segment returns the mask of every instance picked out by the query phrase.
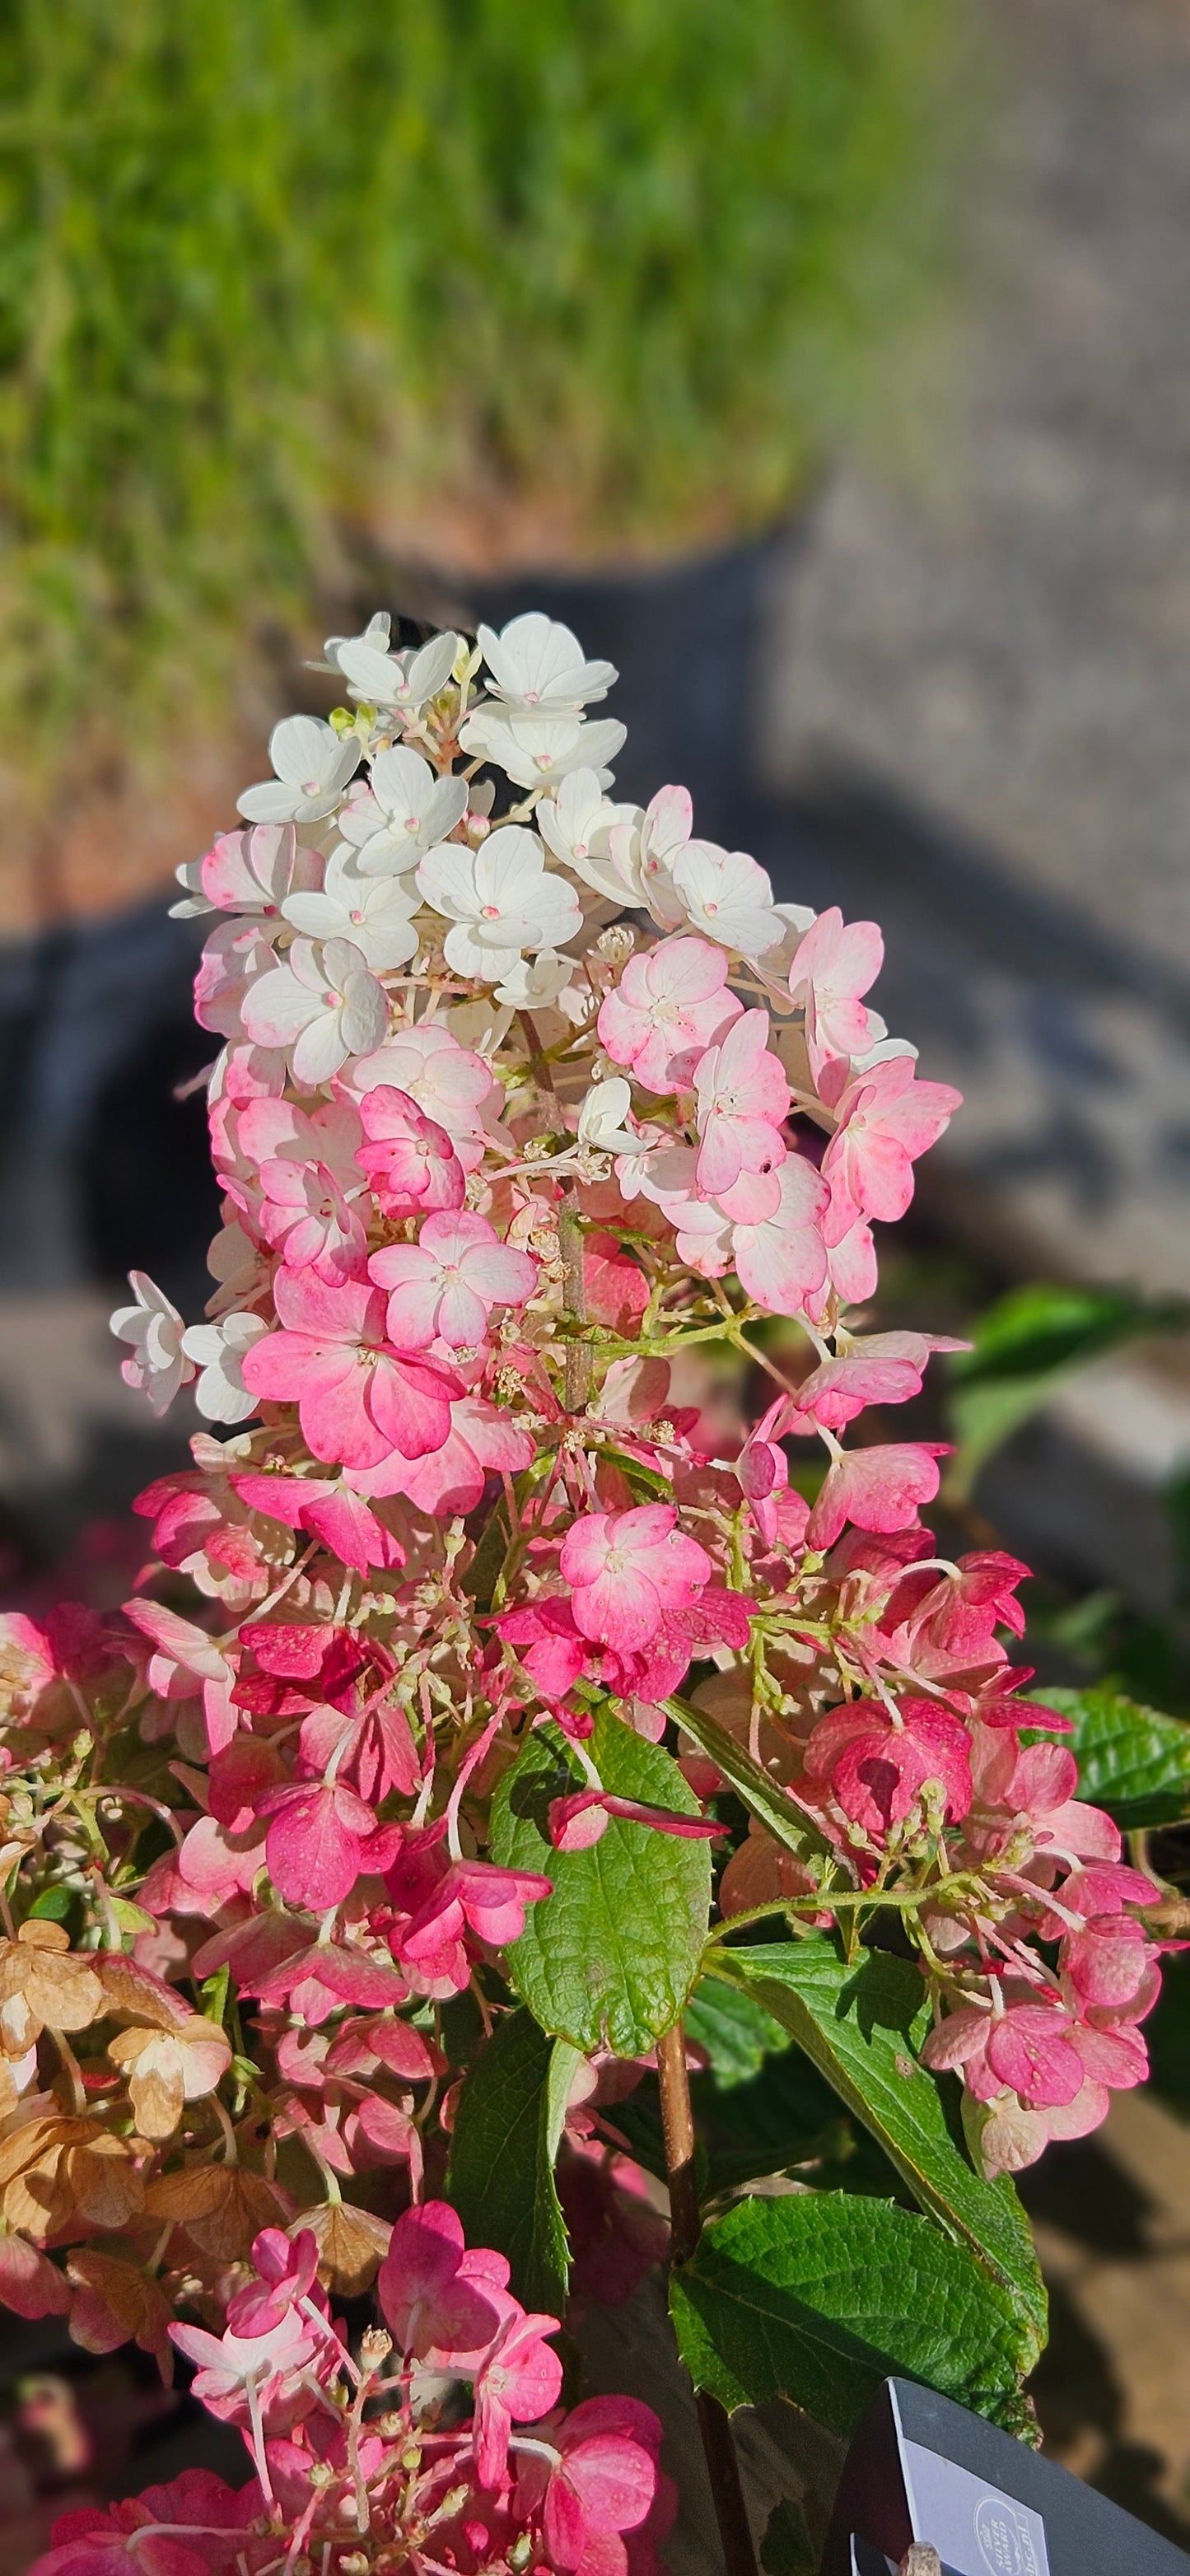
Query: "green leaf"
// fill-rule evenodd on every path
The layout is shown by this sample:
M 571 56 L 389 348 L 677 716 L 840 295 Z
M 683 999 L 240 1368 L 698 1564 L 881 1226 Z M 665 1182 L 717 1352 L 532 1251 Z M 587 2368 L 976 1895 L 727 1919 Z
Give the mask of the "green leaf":
M 645 2055 L 682 2012 L 698 1975 L 709 1914 L 711 1866 L 706 1840 L 680 1839 L 632 1822 L 613 1818 L 601 1840 L 585 1851 L 559 1854 L 548 1840 L 547 1817 L 550 1800 L 586 1786 L 586 1776 L 561 1731 L 551 1725 L 534 1732 L 495 1793 L 490 1828 L 491 1855 L 501 1865 L 545 1873 L 554 1881 L 551 1897 L 528 1908 L 524 1934 L 507 1952 L 506 1973 L 542 2027 L 590 2056 L 605 2045 L 619 2056 Z M 597 1717 L 589 1747 L 603 1784 L 614 1793 L 685 1813 L 699 1813 L 698 1803 L 673 1759 L 605 1710 Z
M 1010 2296 L 958 2245 L 921 2216 L 887 2202 L 831 2193 L 745 2199 L 707 2227 L 692 2260 L 671 2276 L 670 2303 L 679 2345 L 693 2380 L 732 2410 L 783 2396 L 841 2435 L 851 2433 L 879 2383 L 892 2374 L 911 2377 L 1015 2431 L 1022 2421 L 1018 2324 Z
M 974 2171 L 962 2142 L 953 2079 L 938 2079 L 918 2064 L 918 2051 L 930 2021 L 920 1973 L 912 1962 L 871 1950 L 856 1967 L 847 1967 L 832 1936 L 817 1933 L 795 1942 L 719 1951 L 707 1962 L 713 1973 L 735 1977 L 792 2035 L 839 2097 L 877 2141 L 918 2202 L 951 2236 L 961 2240 L 1016 2304 L 1021 2340 L 1020 2368 L 1029 2369 L 1044 2346 L 1047 2302 L 1026 2219 L 1009 2178 L 988 2182 Z
M 690 1702 L 674 1694 L 664 1704 L 668 1715 L 712 1760 L 749 1809 L 785 1847 L 802 1859 L 813 1853 L 827 1853 L 831 1848 L 812 1822 L 796 1808 L 769 1776 L 716 1720 Z
M 1190 1305 L 1183 1300 L 1146 1301 L 1127 1288 L 1041 1285 L 1018 1288 L 996 1302 L 972 1327 L 973 1347 L 950 1360 L 950 1426 L 959 1451 L 947 1475 L 948 1489 L 959 1499 L 968 1495 L 982 1465 L 1019 1425 L 1044 1404 L 1057 1385 L 1106 1351 L 1190 1324 Z
M 502 2015 L 464 2080 L 457 2102 L 446 2191 L 463 2222 L 468 2242 L 494 2247 L 510 2260 L 513 2292 L 527 2308 L 563 2316 L 569 2272 L 569 2247 L 554 2180 L 554 2167 L 570 2085 L 580 2060 L 577 2050 L 543 2032 L 526 2009 Z
M 633 1494 L 643 1501 L 659 1500 L 673 1503 L 673 1481 L 643 1462 L 606 1442 L 601 1451 L 602 1458 L 620 1471 Z
M 135 1937 L 142 1933 L 154 1930 L 156 1919 L 144 1909 L 129 1900 L 117 1896 L 110 1899 L 112 1914 L 122 1933 Z
M 789 2034 L 743 1986 L 730 1985 L 715 1976 L 702 1976 L 690 1998 L 684 2018 L 686 2040 L 704 2049 L 716 2087 L 723 2093 L 746 2084 L 759 2073 L 767 2057 L 789 2049 Z
M 1110 1688 L 1077 1689 L 1046 1688 L 1044 1702 L 1074 1720 L 1073 1731 L 1060 1739 L 1075 1754 L 1079 1769 L 1078 1796 L 1105 1809 L 1122 1829 L 1130 1831 L 1176 1821 L 1190 1814 L 1190 1724 L 1151 1709 Z
M 27 1919 L 63 1923 L 81 1910 L 78 1892 L 60 1883 L 54 1883 L 40 1891 L 29 1907 Z
M 759 2553 L 759 2562 L 764 2576 L 817 2576 L 820 2555 L 813 2546 L 805 2516 L 799 2503 L 792 2499 L 784 2499 L 774 2507 L 769 2517 Z

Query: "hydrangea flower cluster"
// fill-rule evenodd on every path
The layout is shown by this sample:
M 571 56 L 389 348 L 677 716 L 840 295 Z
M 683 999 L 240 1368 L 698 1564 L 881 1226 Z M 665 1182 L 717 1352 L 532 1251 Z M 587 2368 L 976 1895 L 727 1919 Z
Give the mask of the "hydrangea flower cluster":
M 729 1785 L 753 1811 L 719 1881 L 720 1932 L 770 1915 L 847 1932 L 894 1906 L 934 2006 L 924 2063 L 961 2075 L 972 2156 L 993 2175 L 1102 2120 L 1111 2088 L 1141 2080 L 1158 1945 L 1142 1920 L 1157 1895 L 1105 1814 L 1080 1802 L 1060 1717 L 1021 1696 L 1019 1563 L 993 1550 L 944 1560 L 921 1516 L 939 1491 L 939 1445 L 854 1427 L 919 1393 L 936 1338 L 862 1328 L 878 1279 L 873 1227 L 905 1213 L 918 1159 L 959 1106 L 867 1003 L 883 950 L 876 926 L 780 903 L 756 861 L 698 838 L 688 794 L 665 785 L 645 811 L 610 794 L 623 725 L 598 713 L 616 674 L 535 613 L 494 632 L 394 650 L 385 618 L 326 649 L 347 703 L 275 728 L 271 778 L 240 798 L 242 822 L 183 874 L 182 912 L 214 916 L 195 987 L 198 1019 L 220 1042 L 209 1083 L 212 1149 L 224 1196 L 206 1319 L 190 1326 L 143 1274 L 114 1320 L 127 1378 L 160 1412 L 188 1385 L 203 1421 L 192 1462 L 140 1496 L 154 1560 L 118 1622 L 73 1609 L 3 1623 L 5 1858 L 29 1894 L 1 1952 L 0 2292 L 23 2313 L 68 2312 L 82 2341 L 188 2351 L 210 2404 L 249 2426 L 261 2489 L 248 2504 L 201 2503 L 194 2557 L 278 2563 L 237 2514 L 299 2513 L 304 2555 L 343 2529 L 434 2533 L 427 2566 L 586 2569 L 591 2509 L 637 2569 L 657 2504 L 655 2437 L 625 2400 L 521 2437 L 557 2406 L 551 2320 L 516 2313 L 496 2254 L 465 2254 L 422 2179 L 439 2172 L 456 2090 L 444 2016 L 469 1988 L 498 2013 L 491 1975 L 551 1896 L 551 1875 L 491 1856 L 492 1793 L 539 1728 L 554 1729 L 583 1783 L 551 1803 L 547 1832 L 560 1863 L 626 1823 L 662 1838 L 721 1840 L 714 1800 Z M 405 2356 L 473 2379 L 474 2424 L 423 2433 L 415 2383 L 348 2354 L 324 2295 L 365 2290 L 379 2266 L 382 2311 Z M 623 1794 L 596 1764 L 592 1731 L 607 1717 L 682 1760 L 672 1807 Z M 768 1408 L 729 1437 L 699 1410 L 699 1355 L 723 1347 L 768 1379 Z M 119 2512 L 102 2534 L 64 2539 L 54 2567 L 153 2554 Z M 190 2545 L 170 2503 L 149 2508 L 170 2535 L 169 2576 Z
M 252 2276 L 230 2299 L 223 2333 L 176 2324 L 171 2339 L 196 2366 L 194 2391 L 214 2416 L 243 2430 L 256 2472 L 240 2489 L 199 2468 L 110 2508 L 80 2508 L 60 2518 L 38 2576 L 194 2576 L 227 2566 L 261 2576 L 316 2563 L 356 2576 L 376 2564 L 415 2571 L 550 2568 L 575 2576 L 661 2576 L 654 2546 L 672 2521 L 675 2498 L 658 2461 L 662 2430 L 650 2408 L 629 2398 L 589 2398 L 568 2412 L 559 2405 L 563 2367 L 550 2340 L 560 2320 L 526 2313 L 508 2289 L 508 2261 L 492 2251 L 467 2250 L 454 2209 L 433 2201 L 411 2208 L 395 2224 L 377 2287 L 384 2325 L 364 2333 L 358 2362 L 318 2280 L 319 2248 L 312 2231 L 261 2230 L 252 2247 Z M 460 2379 L 472 2385 L 472 2413 L 461 2417 L 443 2396 Z

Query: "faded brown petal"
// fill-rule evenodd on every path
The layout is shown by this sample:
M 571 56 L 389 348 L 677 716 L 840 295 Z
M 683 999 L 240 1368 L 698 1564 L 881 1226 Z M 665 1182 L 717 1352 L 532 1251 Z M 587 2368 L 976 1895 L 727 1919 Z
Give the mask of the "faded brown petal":
M 104 2354 L 131 2339 L 157 2359 L 165 2385 L 172 2386 L 174 2355 L 167 2331 L 174 2312 L 157 2281 L 126 2263 L 86 2246 L 70 2253 L 67 2264 L 68 2276 L 78 2292 L 71 2312 L 69 2329 L 72 2339 L 87 2351 Z
M 78 1957 L 33 1952 L 26 1974 L 24 1990 L 31 2010 L 45 2026 L 72 2032 L 89 2026 L 103 2011 L 103 1988 L 90 1962 Z
M 314 2233 L 319 2247 L 319 2276 L 324 2286 L 350 2298 L 367 2291 L 388 2248 L 391 2226 L 360 2207 L 341 2202 L 320 2204 L 291 2222 L 290 2233 L 295 2236 L 302 2228 Z
M 62 2156 L 55 2155 L 27 2169 L 9 2182 L 3 2193 L 3 2214 L 8 2227 L 23 2234 L 36 2243 L 46 2243 L 49 2238 L 70 2225 L 74 2212 L 73 2196 Z
M 44 2025 L 63 2030 L 82 2030 L 97 2018 L 103 2007 L 103 1990 L 90 1957 L 70 1953 L 67 1934 L 59 1924 L 34 1919 L 21 1926 L 17 1940 L 0 1943 L 0 2043 L 8 2055 L 22 2055 Z
M 94 1965 L 103 1987 L 109 2009 L 129 2013 L 141 2027 L 173 2028 L 194 2017 L 192 2007 L 162 1979 L 126 1954 L 109 1952 L 96 1955 Z
M 80 2214 L 98 2226 L 115 2229 L 123 2226 L 143 2207 L 144 2187 L 140 2175 L 123 2141 L 101 2131 L 97 2137 L 68 2151 L 66 2161 L 70 2189 Z
M 265 2226 L 286 2225 L 288 2215 L 281 2194 L 262 2177 L 235 2166 L 207 2166 L 158 2177 L 146 2187 L 145 2208 L 148 2215 L 181 2223 L 199 2251 L 223 2262 L 248 2258 L 254 2236 Z
M 77 2143 L 98 2133 L 99 2123 L 48 2115 L 29 2120 L 0 2144 L 0 2190 L 4 2189 L 10 2180 L 50 2150 Z
M 129 2089 L 138 2129 L 147 2139 L 162 2140 L 172 2135 L 181 2119 L 185 2098 L 180 2052 L 167 2036 L 161 2036 L 141 2049 L 129 2072 Z

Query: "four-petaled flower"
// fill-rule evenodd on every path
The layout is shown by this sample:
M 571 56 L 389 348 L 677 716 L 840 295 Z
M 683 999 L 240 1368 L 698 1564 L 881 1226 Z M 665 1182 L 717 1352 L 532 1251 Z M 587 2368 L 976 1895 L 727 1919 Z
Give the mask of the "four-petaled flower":
M 363 746 L 356 734 L 339 735 L 330 724 L 308 716 L 294 716 L 281 720 L 270 735 L 269 754 L 277 777 L 248 788 L 238 798 L 238 810 L 251 823 L 312 822 L 332 813 L 342 790 L 359 765 Z
M 311 1089 L 333 1077 L 352 1056 L 365 1055 L 379 1046 L 388 1027 L 388 1006 L 384 990 L 370 970 L 359 945 L 337 936 L 320 945 L 301 936 L 293 941 L 286 963 L 273 966 L 248 986 L 243 1001 L 243 1022 L 248 1036 L 261 1046 L 288 1050 L 296 1081 Z
M 726 988 L 730 962 L 723 949 L 695 937 L 678 937 L 629 958 L 619 982 L 602 1002 L 598 1022 L 599 1039 L 613 1060 L 628 1067 L 649 1090 L 664 1095 L 690 1086 L 704 1052 L 724 1037 L 743 1009 L 739 999 Z
M 582 1636 L 623 1650 L 645 1645 L 657 1633 L 666 1611 L 696 1601 L 712 1572 L 711 1559 L 700 1545 L 679 1528 L 677 1511 L 670 1505 L 648 1504 L 615 1514 L 589 1513 L 574 1521 L 563 1542 L 559 1560 L 560 1574 L 571 1590 L 571 1609 Z
M 444 942 L 445 962 L 457 972 L 490 983 L 497 983 L 517 954 L 560 948 L 581 929 L 582 915 L 574 890 L 562 876 L 546 871 L 544 850 L 536 835 L 520 825 L 505 825 L 492 832 L 475 852 L 460 844 L 442 845 L 418 863 L 417 884 L 423 899 L 453 922 Z
M 441 1446 L 449 1434 L 452 1383 L 436 1365 L 398 1353 L 387 1340 L 383 1293 L 362 1280 L 331 1286 L 309 1271 L 281 1271 L 275 1281 L 275 1301 L 281 1329 L 256 1343 L 243 1360 L 245 1382 L 258 1398 L 297 1402 L 304 1435 L 316 1458 L 350 1467 L 374 1467 L 395 1453 L 412 1460 Z
M 529 1255 L 502 1244 L 486 1218 L 460 1213 L 427 1216 L 416 1245 L 387 1246 L 369 1261 L 369 1277 L 388 1292 L 387 1327 L 392 1342 L 402 1350 L 420 1350 L 438 1338 L 457 1348 L 480 1345 L 486 1335 L 490 1310 L 497 1305 L 520 1306 L 534 1293 L 538 1267 Z
M 192 1381 L 196 1373 L 195 1363 L 183 1349 L 184 1320 L 173 1304 L 144 1272 L 130 1271 L 128 1280 L 134 1294 L 134 1304 L 115 1310 L 109 1326 L 116 1337 L 132 1345 L 132 1356 L 121 1363 L 121 1375 L 127 1385 L 147 1394 L 155 1414 L 163 1415 L 182 1386 Z

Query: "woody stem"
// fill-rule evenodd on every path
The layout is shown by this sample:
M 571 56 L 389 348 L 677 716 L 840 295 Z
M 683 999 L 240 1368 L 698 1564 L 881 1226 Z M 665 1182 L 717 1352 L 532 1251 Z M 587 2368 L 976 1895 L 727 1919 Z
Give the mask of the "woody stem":
M 563 1305 L 565 1314 L 580 1325 L 586 1323 L 583 1234 L 579 1214 L 577 1189 L 572 1184 L 568 1189 L 558 1213 L 559 1248 L 563 1267 Z M 564 1400 L 568 1413 L 575 1414 L 584 1412 L 590 1395 L 592 1354 L 589 1344 L 577 1338 L 568 1342 L 566 1347 Z
M 694 2254 L 702 2228 L 695 2160 L 695 2136 L 682 2024 L 678 2022 L 659 2039 L 656 2050 L 671 2218 L 671 2264 L 682 2265 Z M 757 2566 L 728 2413 L 708 2391 L 698 2390 L 695 2399 L 701 2438 L 728 2576 L 757 2576 Z

